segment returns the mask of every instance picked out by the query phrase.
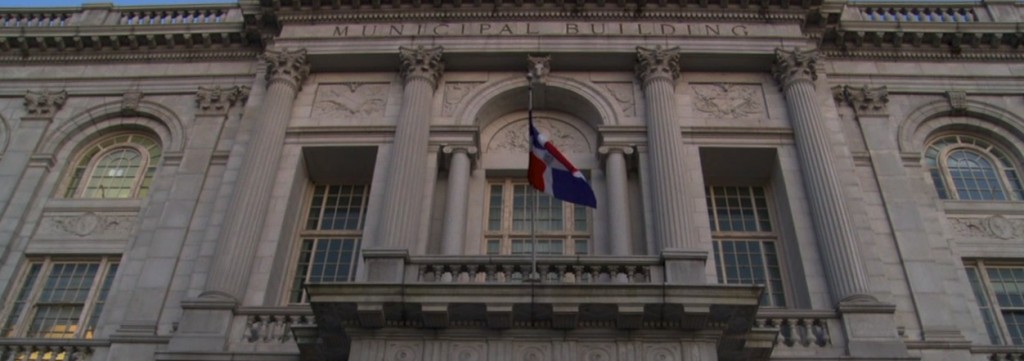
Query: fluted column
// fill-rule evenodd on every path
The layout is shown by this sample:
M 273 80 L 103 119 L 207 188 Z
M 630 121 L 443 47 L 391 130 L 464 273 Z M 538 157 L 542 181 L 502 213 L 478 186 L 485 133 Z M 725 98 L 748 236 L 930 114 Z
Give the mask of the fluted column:
M 466 224 L 467 204 L 467 193 L 470 175 L 470 154 L 476 154 L 476 147 L 458 146 L 459 147 L 447 146 L 441 150 L 447 154 L 451 154 L 448 175 L 448 185 L 444 226 L 442 236 L 442 242 L 441 254 L 448 255 L 460 255 L 463 251 Z
M 782 88 L 791 117 L 799 159 L 816 236 L 820 246 L 823 264 L 833 301 L 838 303 L 846 300 L 863 299 L 875 300 L 870 294 L 865 271 L 857 245 L 858 241 L 849 210 L 848 202 L 843 192 L 832 149 L 832 144 L 815 88 L 817 51 L 790 50 L 777 49 L 773 74 Z
M 626 156 L 633 153 L 633 149 L 629 147 L 604 146 L 599 148 L 599 152 L 605 155 L 605 171 L 607 182 L 610 255 L 623 256 L 630 255 L 632 251 L 630 235 L 630 216 L 628 200 Z
M 704 265 L 710 245 L 701 243 L 697 226 L 694 221 L 693 202 L 689 201 L 681 181 L 685 179 L 684 148 L 680 134 L 679 120 L 676 113 L 675 83 L 679 76 L 679 66 L 680 52 L 678 48 L 649 48 L 638 47 L 636 74 L 643 86 L 647 116 L 647 131 L 649 150 L 651 198 L 654 236 L 666 261 L 667 280 L 671 283 L 706 283 Z
M 290 121 L 294 100 L 309 72 L 305 50 L 285 51 L 268 51 L 266 55 L 267 65 L 268 88 L 261 107 L 259 123 L 254 129 L 247 147 L 228 215 L 220 233 L 220 239 L 216 248 L 204 296 L 219 296 L 240 300 L 246 287 L 258 240 L 262 233 L 274 180 L 283 146 L 286 128 Z
M 417 48 L 400 48 L 401 75 L 404 80 L 403 102 L 396 128 L 391 154 L 385 191 L 386 197 L 377 234 L 376 245 L 383 248 L 414 250 L 423 215 L 424 184 L 427 180 L 427 158 L 432 99 L 438 81 L 443 71 L 442 47 L 426 48 L 421 46 Z

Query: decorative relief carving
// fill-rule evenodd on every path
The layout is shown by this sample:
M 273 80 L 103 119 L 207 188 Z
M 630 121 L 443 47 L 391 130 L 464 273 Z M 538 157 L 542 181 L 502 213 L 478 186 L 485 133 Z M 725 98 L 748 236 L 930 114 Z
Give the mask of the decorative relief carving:
M 984 218 L 950 218 L 952 227 L 956 233 L 962 236 L 974 238 L 994 238 L 1006 240 L 1024 238 L 1024 219 L 1010 219 L 997 215 Z
M 458 105 L 474 88 L 483 83 L 479 82 L 448 82 L 445 84 L 444 95 L 444 99 L 442 107 L 442 115 L 449 116 L 454 113 Z
M 439 46 L 428 48 L 421 46 L 414 48 L 400 47 L 400 66 L 402 78 L 408 81 L 412 78 L 418 77 L 422 77 L 428 80 L 432 86 L 436 86 L 437 82 L 444 70 L 444 65 L 442 58 L 443 48 Z
M 78 215 L 43 216 L 37 236 L 51 236 L 62 237 L 75 236 L 81 238 L 126 238 L 130 236 L 134 226 L 136 215 L 114 215 L 98 214 L 93 211 Z
M 846 101 L 853 107 L 858 116 L 874 115 L 875 116 L 883 116 L 888 114 L 887 106 L 888 100 L 888 95 L 886 86 L 876 87 L 872 88 L 867 86 L 856 87 L 846 86 L 836 86 L 832 89 L 834 98 L 838 101 Z
M 456 361 L 480 361 L 485 360 L 486 351 L 486 347 L 484 343 L 478 342 L 465 343 L 461 342 L 456 342 L 451 344 L 448 359 Z
M 665 77 L 673 81 L 679 78 L 679 70 L 680 50 L 678 47 L 666 48 L 659 46 L 652 49 L 651 48 L 637 47 L 637 65 L 635 71 L 637 76 L 640 80 L 646 82 L 661 77 Z
M 387 347 L 385 359 L 391 361 L 410 361 L 419 360 L 422 351 L 419 343 L 404 342 L 400 343 L 396 342 L 390 342 Z
M 760 85 L 753 84 L 714 83 L 716 84 L 691 84 L 694 94 L 694 106 L 698 111 L 710 114 L 721 118 L 736 119 L 766 114 L 763 92 Z
M 550 73 L 550 64 L 551 56 L 536 57 L 534 56 L 527 56 L 529 67 L 528 75 L 531 80 L 541 84 L 545 84 L 547 75 Z
M 550 141 L 554 144 L 564 153 L 589 153 L 590 149 L 585 137 L 579 131 L 565 123 L 541 118 L 533 120 L 542 133 L 547 134 Z M 525 155 L 528 150 L 528 121 L 522 120 L 507 125 L 498 131 L 491 140 L 487 147 L 488 151 L 521 152 Z
M 318 87 L 312 111 L 312 118 L 340 118 L 346 120 L 366 119 L 384 116 L 389 84 L 385 83 L 343 83 L 341 84 L 323 84 Z
M 64 104 L 68 95 L 65 90 L 57 91 L 50 91 L 44 90 L 42 91 L 28 91 L 25 96 L 24 104 L 30 115 L 41 117 L 52 117 Z
M 677 346 L 671 345 L 646 344 L 644 348 L 644 355 L 643 359 L 646 361 L 661 361 L 680 360 L 682 359 Z
M 816 63 L 820 54 L 815 50 L 802 51 L 799 47 L 791 51 L 777 48 L 775 52 L 776 58 L 772 71 L 773 75 L 783 89 L 793 82 L 803 80 L 812 81 L 817 80 Z
M 236 101 L 246 98 L 249 92 L 249 87 L 244 86 L 238 87 L 221 88 L 219 85 L 212 87 L 199 87 L 196 97 L 197 105 L 201 112 L 206 113 L 222 114 L 227 112 Z
M 518 361 L 543 361 L 550 360 L 550 348 L 548 344 L 517 344 L 515 350 L 513 360 Z
M 121 106 L 121 112 L 131 114 L 136 112 L 140 104 L 143 94 L 138 91 L 129 91 L 123 94 Z
M 634 91 L 632 83 L 624 82 L 622 83 L 605 83 L 604 87 L 618 104 L 624 115 L 629 116 L 636 116 L 636 109 Z
M 962 91 L 947 91 L 946 95 L 953 113 L 957 115 L 961 115 L 966 113 L 968 106 L 967 100 L 967 96 L 966 92 Z
M 615 360 L 614 353 L 608 345 L 594 344 L 586 344 L 578 349 L 582 350 L 578 360 L 585 361 L 610 361 Z
M 306 56 L 306 49 L 300 49 L 292 52 L 287 49 L 281 51 L 267 51 L 265 57 L 268 67 L 266 75 L 268 81 L 272 83 L 275 81 L 284 81 L 289 82 L 296 90 L 301 89 L 301 85 L 310 73 L 310 66 Z

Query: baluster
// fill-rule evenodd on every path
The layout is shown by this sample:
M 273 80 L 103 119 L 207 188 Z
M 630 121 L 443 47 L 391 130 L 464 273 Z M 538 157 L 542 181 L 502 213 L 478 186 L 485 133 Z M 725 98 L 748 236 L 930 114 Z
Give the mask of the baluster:
M 819 319 L 814 319 L 812 325 L 812 329 L 815 339 L 815 344 L 821 347 L 825 346 L 830 342 L 829 338 L 829 334 L 827 328 L 827 324 L 823 320 Z
M 510 273 L 511 267 L 508 265 L 500 265 L 499 268 L 499 273 L 495 275 L 495 281 L 501 283 L 505 283 L 510 281 Z
M 780 326 L 780 334 L 783 338 L 783 343 L 787 346 L 792 347 L 795 343 L 793 337 L 793 326 L 789 319 L 782 319 Z
M 801 345 L 806 347 L 810 345 L 811 341 L 809 335 L 809 329 L 810 327 L 804 318 L 800 318 L 797 322 L 797 334 L 799 338 L 799 342 Z
M 566 265 L 566 269 L 561 282 L 574 284 L 577 283 L 577 279 L 579 278 L 579 272 L 582 266 L 576 265 Z
M 418 268 L 417 275 L 417 279 L 421 282 L 431 282 L 432 280 L 428 278 L 427 273 L 428 275 L 428 267 L 430 266 L 424 265 L 420 265 Z
M 483 264 L 484 272 L 484 278 L 483 282 L 496 282 L 497 272 L 497 266 L 492 264 Z
M 469 270 L 468 268 L 472 266 L 467 265 L 463 265 L 458 268 L 457 279 L 457 283 L 469 283 L 470 279 Z

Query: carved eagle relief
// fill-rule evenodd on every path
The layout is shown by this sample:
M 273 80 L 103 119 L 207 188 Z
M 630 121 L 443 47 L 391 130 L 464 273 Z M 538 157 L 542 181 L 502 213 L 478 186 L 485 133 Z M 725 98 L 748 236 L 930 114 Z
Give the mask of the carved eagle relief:
M 694 98 L 694 107 L 699 111 L 711 114 L 721 118 L 734 119 L 749 117 L 758 114 L 762 114 L 764 110 L 764 104 L 759 85 L 719 83 L 714 84 L 693 84 Z
M 329 84 L 321 85 L 318 89 L 312 112 L 313 118 L 322 118 L 361 119 L 383 116 L 386 103 L 388 85 L 371 83 L 347 83 L 343 84 Z

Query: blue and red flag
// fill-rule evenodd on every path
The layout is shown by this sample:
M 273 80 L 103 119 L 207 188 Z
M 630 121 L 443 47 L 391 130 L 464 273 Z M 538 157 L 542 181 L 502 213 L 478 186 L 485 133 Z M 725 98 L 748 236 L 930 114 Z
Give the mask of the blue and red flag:
M 560 200 L 593 208 L 597 205 L 595 194 L 583 174 L 569 162 L 567 158 L 547 139 L 546 135 L 540 133 L 534 125 L 531 116 L 529 122 L 530 143 L 531 149 L 529 158 L 528 173 L 529 183 L 535 188 Z

